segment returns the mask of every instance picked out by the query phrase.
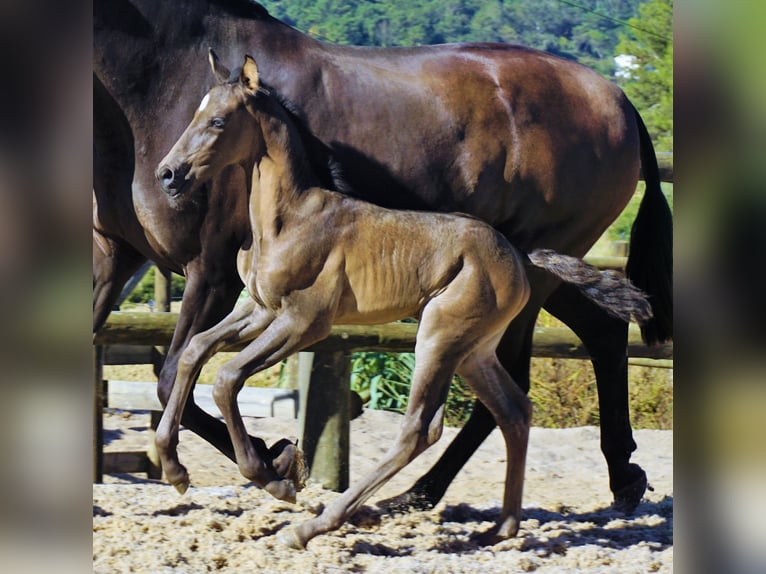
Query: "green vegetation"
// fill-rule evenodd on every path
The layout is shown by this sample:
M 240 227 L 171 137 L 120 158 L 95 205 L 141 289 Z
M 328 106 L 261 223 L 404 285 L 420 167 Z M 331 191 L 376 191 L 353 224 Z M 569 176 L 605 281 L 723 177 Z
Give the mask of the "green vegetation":
M 453 42 L 482 41 L 516 43 L 558 54 L 593 67 L 606 75 L 611 75 L 615 69 L 612 57 L 625 21 L 636 15 L 639 0 L 415 0 L 408 2 L 385 2 L 375 0 L 263 0 L 262 4 L 276 17 L 313 36 L 327 41 L 344 44 L 379 46 L 409 46 Z
M 155 269 L 153 266 L 142 278 L 127 298 L 128 303 L 147 303 L 154 298 L 154 287 Z M 185 278 L 176 274 L 172 274 L 171 279 L 171 298 L 181 298 L 185 285 Z
M 402 413 L 406 410 L 411 379 L 415 364 L 414 353 L 405 353 L 360 352 L 353 354 L 351 369 L 351 388 L 358 393 L 367 408 L 392 411 Z M 464 382 L 459 377 L 455 377 L 449 392 L 445 418 L 448 425 L 459 425 L 465 422 L 470 414 L 475 397 Z
M 530 371 L 531 385 L 529 396 L 533 403 L 533 425 L 551 428 L 560 428 L 600 424 L 595 376 L 591 363 L 585 360 L 569 359 L 532 358 Z M 634 428 L 673 429 L 673 369 L 639 367 L 628 367 L 630 419 Z M 538 319 L 538 326 L 557 327 L 564 325 L 543 310 Z
M 634 56 L 635 68 L 630 71 L 628 77 L 620 79 L 619 83 L 643 117 L 655 146 L 658 151 L 673 151 L 673 0 L 651 0 L 639 6 L 639 15 L 629 20 L 630 27 L 626 27 L 616 48 L 616 53 Z

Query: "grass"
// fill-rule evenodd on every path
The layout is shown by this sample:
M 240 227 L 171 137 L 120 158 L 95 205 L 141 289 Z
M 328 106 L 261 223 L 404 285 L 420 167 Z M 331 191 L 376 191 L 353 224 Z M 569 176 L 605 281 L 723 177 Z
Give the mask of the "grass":
M 531 385 L 529 394 L 534 406 L 533 425 L 551 428 L 563 428 L 599 424 L 599 411 L 595 376 L 591 363 L 585 360 L 540 358 L 532 358 L 530 371 Z M 628 366 L 630 420 L 634 428 L 673 429 L 673 369 Z M 537 323 L 550 327 L 563 325 L 543 310 Z

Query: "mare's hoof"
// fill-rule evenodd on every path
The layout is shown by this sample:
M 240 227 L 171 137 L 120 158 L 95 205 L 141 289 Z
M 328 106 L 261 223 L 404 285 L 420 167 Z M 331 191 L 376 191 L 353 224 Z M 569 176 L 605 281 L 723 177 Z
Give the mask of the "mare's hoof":
M 614 492 L 614 496 L 613 509 L 628 515 L 632 514 L 642 499 L 648 487 L 648 483 L 646 473 L 637 465 L 631 463 L 630 470 L 635 476 L 634 480 L 625 486 Z
M 413 510 L 420 511 L 432 510 L 436 504 L 426 493 L 413 488 L 410 490 L 401 494 L 378 502 L 377 506 L 384 511 L 392 513 L 405 513 Z
M 308 471 L 302 451 L 297 448 L 297 445 L 286 439 L 281 439 L 270 448 L 269 452 L 273 459 L 273 466 L 278 476 L 292 481 L 295 489 L 298 492 L 304 488 L 308 477 Z
M 296 531 L 296 527 L 290 527 L 285 529 L 284 529 L 277 534 L 277 540 L 283 545 L 296 550 L 305 550 L 306 544 L 301 540 Z

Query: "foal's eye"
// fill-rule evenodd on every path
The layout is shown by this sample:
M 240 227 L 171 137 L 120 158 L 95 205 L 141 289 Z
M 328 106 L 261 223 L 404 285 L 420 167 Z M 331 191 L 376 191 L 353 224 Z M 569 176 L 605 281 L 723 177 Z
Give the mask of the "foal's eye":
M 210 120 L 210 126 L 216 128 L 220 129 L 224 127 L 225 123 L 225 119 L 218 117 L 216 117 Z

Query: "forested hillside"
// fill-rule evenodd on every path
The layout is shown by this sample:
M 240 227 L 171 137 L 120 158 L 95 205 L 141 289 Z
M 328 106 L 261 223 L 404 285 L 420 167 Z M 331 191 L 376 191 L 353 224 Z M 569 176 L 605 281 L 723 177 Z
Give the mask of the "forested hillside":
M 405 46 L 468 41 L 494 41 L 519 44 L 547 51 L 583 63 L 622 85 L 643 113 L 659 150 L 672 151 L 672 0 L 508 0 L 260 0 L 272 15 L 303 31 L 323 40 L 344 44 L 384 46 Z M 614 57 L 622 53 L 633 57 L 634 68 L 619 76 Z
M 618 35 L 623 27 L 621 23 L 636 15 L 640 0 L 578 0 L 563 2 L 559 0 L 424 0 L 394 1 L 366 0 L 271 0 L 262 2 L 273 15 L 304 31 L 332 42 L 361 45 L 398 46 L 468 41 L 496 41 L 522 44 L 579 60 L 608 74 L 613 67 L 614 49 L 619 40 Z

